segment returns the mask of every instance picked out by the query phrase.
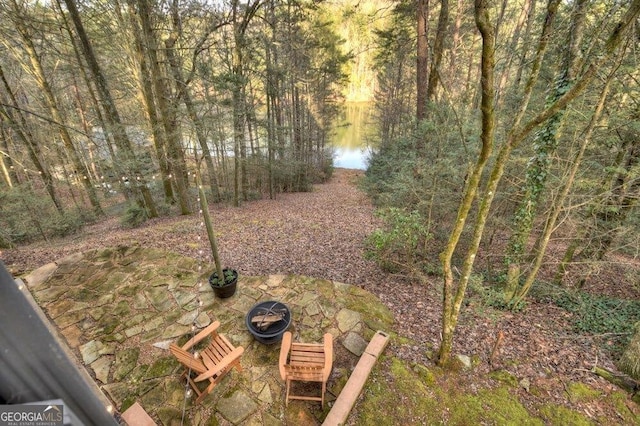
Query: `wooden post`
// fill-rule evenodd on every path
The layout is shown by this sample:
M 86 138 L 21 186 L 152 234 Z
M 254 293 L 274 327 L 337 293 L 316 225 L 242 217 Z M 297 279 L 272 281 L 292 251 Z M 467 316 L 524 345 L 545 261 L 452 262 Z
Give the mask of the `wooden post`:
M 375 363 L 387 344 L 389 339 L 389 335 L 381 331 L 377 331 L 365 350 L 354 370 L 323 423 L 323 426 L 336 426 L 344 424 L 365 384 Z

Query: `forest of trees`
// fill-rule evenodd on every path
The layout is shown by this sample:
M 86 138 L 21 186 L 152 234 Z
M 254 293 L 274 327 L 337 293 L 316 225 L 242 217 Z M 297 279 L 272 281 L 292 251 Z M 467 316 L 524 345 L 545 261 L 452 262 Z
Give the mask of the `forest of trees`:
M 638 200 L 640 193 L 640 70 L 638 63 L 640 1 L 561 0 L 416 0 L 412 1 L 206 0 L 58 0 L 48 1 L 8 0 L 0 3 L 0 159 L 0 247 L 73 232 L 86 222 L 105 216 L 114 192 L 126 196 L 125 222 L 133 224 L 158 215 L 192 213 L 196 191 L 193 177 L 199 169 L 210 200 L 234 203 L 287 191 L 303 191 L 332 174 L 330 135 L 344 100 L 375 100 L 375 135 L 366 185 L 388 227 L 370 236 L 371 254 L 386 268 L 419 279 L 435 274 L 442 277 L 443 308 L 440 364 L 448 362 L 458 317 L 469 286 L 479 282 L 497 287 L 502 308 L 519 310 L 540 274 L 556 285 L 583 286 L 606 265 L 640 256 Z M 629 269 L 629 282 L 640 282 L 637 269 Z M 546 256 L 551 245 L 556 257 Z
M 110 194 L 123 192 L 128 202 L 124 218 L 131 224 L 177 210 L 184 215 L 192 212 L 194 186 L 192 176 L 199 167 L 212 200 L 228 200 L 235 204 L 266 194 L 273 198 L 278 191 L 303 191 L 331 174 L 331 153 L 327 144 L 331 123 L 341 103 L 348 55 L 343 52 L 328 11 L 309 1 L 239 1 L 221 2 L 128 0 L 79 2 L 75 0 L 34 1 L 12 0 L 0 4 L 0 29 L 2 41 L 0 60 L 1 173 L 0 200 L 3 221 L 0 233 L 1 246 L 73 232 L 85 222 L 104 215 Z
M 564 2 L 557 0 L 488 1 L 462 2 L 420 0 L 396 4 L 387 26 L 378 31 L 379 48 L 375 63 L 378 79 L 377 103 L 379 144 L 368 169 L 368 185 L 389 228 L 373 235 L 370 242 L 374 255 L 386 268 L 424 278 L 430 273 L 443 276 L 442 342 L 438 362 L 445 365 L 449 358 L 458 317 L 470 284 L 488 285 L 498 290 L 501 307 L 518 310 L 542 271 L 548 283 L 581 287 L 604 266 L 640 255 L 637 202 L 640 195 L 640 102 L 637 49 L 640 45 L 640 1 L 608 2 L 579 0 Z M 628 285 L 639 282 L 638 269 L 628 268 Z M 556 258 L 545 256 L 552 241 Z

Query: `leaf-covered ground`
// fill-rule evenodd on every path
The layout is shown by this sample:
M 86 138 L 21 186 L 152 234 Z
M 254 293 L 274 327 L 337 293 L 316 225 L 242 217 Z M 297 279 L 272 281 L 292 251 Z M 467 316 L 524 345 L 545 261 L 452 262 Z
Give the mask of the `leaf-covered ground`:
M 247 275 L 294 274 L 313 276 L 357 285 L 377 295 L 393 312 L 397 322 L 395 331 L 398 335 L 389 348 L 390 354 L 407 362 L 432 366 L 440 337 L 440 306 L 439 281 L 435 276 L 430 283 L 424 284 L 382 272 L 374 263 L 364 258 L 364 240 L 379 224 L 374 216 L 374 209 L 366 195 L 358 189 L 357 181 L 363 172 L 338 169 L 328 184 L 314 186 L 314 192 L 278 195 L 276 200 L 258 200 L 245 203 L 239 208 L 216 205 L 211 210 L 223 264 Z M 501 381 L 489 375 L 494 370 L 504 371 L 516 381 L 513 391 L 527 408 L 534 411 L 544 402 L 566 405 L 592 419 L 606 418 L 615 423 L 626 423 L 630 413 L 637 420 L 638 406 L 626 400 L 616 406 L 606 402 L 605 398 L 573 398 L 568 390 L 573 383 L 585 383 L 604 395 L 612 394 L 614 386 L 590 373 L 594 365 L 615 369 L 612 361 L 600 346 L 603 336 L 596 338 L 573 334 L 570 313 L 550 303 L 530 302 L 523 313 L 512 313 L 494 310 L 474 298 L 463 309 L 453 352 L 471 357 L 475 366 L 456 377 L 456 384 L 468 392 L 497 385 Z M 1 252 L 1 259 L 16 276 L 72 253 L 100 247 L 137 244 L 169 250 L 208 261 L 208 243 L 201 219 L 194 215 L 154 219 L 136 229 L 123 228 L 116 217 L 86 227 L 81 234 L 48 242 L 40 242 Z M 632 290 L 630 295 L 638 301 L 640 289 Z M 492 365 L 487 361 L 495 347 L 496 351 Z M 499 334 L 503 336 L 496 348 Z

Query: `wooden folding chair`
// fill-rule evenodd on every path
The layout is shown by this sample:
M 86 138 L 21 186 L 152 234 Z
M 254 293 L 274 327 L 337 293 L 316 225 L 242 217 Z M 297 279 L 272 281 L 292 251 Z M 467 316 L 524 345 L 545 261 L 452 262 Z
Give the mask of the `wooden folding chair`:
M 324 336 L 324 344 L 318 344 L 296 343 L 292 342 L 292 336 L 291 332 L 285 332 L 283 336 L 279 362 L 279 368 L 282 379 L 286 382 L 286 406 L 290 399 L 321 401 L 322 406 L 324 406 L 324 396 L 326 392 L 326 385 L 331 372 L 333 360 L 333 336 L 327 332 Z M 321 396 L 317 396 L 295 395 L 291 394 L 291 384 L 296 381 L 309 382 L 320 382 L 322 386 Z
M 216 321 L 201 331 L 184 345 L 180 347 L 175 344 L 170 344 L 170 351 L 178 360 L 184 366 L 185 370 L 182 375 L 187 381 L 197 396 L 196 404 L 200 403 L 213 389 L 217 384 L 233 367 L 239 372 L 243 371 L 240 362 L 240 357 L 244 351 L 243 347 L 235 347 L 222 335 L 217 333 L 217 329 L 220 325 L 220 321 Z M 211 337 L 209 344 L 202 350 L 198 352 L 192 352 L 192 347 L 209 336 Z M 209 384 L 202 392 L 195 384 L 209 379 Z

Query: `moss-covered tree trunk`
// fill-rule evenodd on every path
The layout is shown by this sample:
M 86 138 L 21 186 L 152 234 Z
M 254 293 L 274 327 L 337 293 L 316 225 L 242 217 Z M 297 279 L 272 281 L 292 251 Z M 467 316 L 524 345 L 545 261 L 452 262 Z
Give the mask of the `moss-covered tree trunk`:
M 494 97 L 493 78 L 494 73 L 493 66 L 494 43 L 493 30 L 489 24 L 487 0 L 476 0 L 476 23 L 483 38 L 482 69 L 482 115 L 481 150 L 476 164 L 467 182 L 454 227 L 441 257 L 444 278 L 443 301 L 442 340 L 439 352 L 438 364 L 443 365 L 448 362 L 451 354 L 454 334 L 460 309 L 489 213 L 499 183 L 504 173 L 504 169 L 513 149 L 535 129 L 565 107 L 586 89 L 604 63 L 609 62 L 611 54 L 619 44 L 640 12 L 640 0 L 634 0 L 606 43 L 606 53 L 590 64 L 569 90 L 555 102 L 522 124 L 533 89 L 537 81 L 541 65 L 551 33 L 551 21 L 549 14 L 554 15 L 553 7 L 557 7 L 559 0 L 550 0 L 545 22 L 519 108 L 505 142 L 496 156 L 491 173 L 484 188 L 479 192 L 482 173 L 491 150 L 494 128 L 493 102 Z M 467 252 L 464 257 L 459 280 L 454 280 L 452 258 L 466 223 L 476 194 L 480 196 L 479 208 L 475 214 L 472 235 Z
M 475 14 L 476 24 L 482 36 L 481 88 L 482 92 L 481 109 L 482 116 L 481 149 L 476 163 L 468 180 L 458 212 L 455 224 L 441 258 L 444 278 L 443 293 L 442 340 L 439 351 L 438 362 L 442 366 L 448 363 L 451 354 L 454 334 L 458 319 L 460 309 L 464 296 L 480 238 L 474 239 L 465 258 L 462 276 L 455 282 L 453 274 L 452 258 L 461 236 L 478 190 L 483 172 L 492 151 L 495 129 L 494 92 L 495 42 L 493 28 L 490 22 L 488 9 L 489 5 L 487 0 L 477 0 L 475 4 Z M 482 219 L 479 212 L 477 221 L 486 222 L 486 215 Z
M 507 280 L 505 288 L 505 299 L 508 303 L 512 303 L 518 291 L 524 257 L 536 214 L 538 204 L 545 189 L 552 157 L 557 148 L 560 130 L 565 116 L 565 109 L 554 114 L 535 135 L 533 143 L 534 155 L 529 161 L 525 174 L 524 195 L 514 216 L 514 230 L 508 244 L 505 262 L 507 266 Z M 546 105 L 552 104 L 566 92 L 573 82 L 579 58 L 579 50 L 584 28 L 585 18 L 585 11 L 588 1 L 584 0 L 577 0 L 574 5 L 571 29 L 568 35 L 568 46 L 565 52 L 563 62 L 554 86 L 546 99 Z
M 192 213 L 189 205 L 187 171 L 180 135 L 177 114 L 177 109 L 168 87 L 167 79 L 161 66 L 159 54 L 159 45 L 156 34 L 152 26 L 152 18 L 154 10 L 149 0 L 137 0 L 140 21 L 145 45 L 145 51 L 149 59 L 149 69 L 151 76 L 158 113 L 159 122 L 152 122 L 151 125 L 163 128 L 167 143 L 166 148 L 169 165 L 175 187 L 181 214 L 186 215 Z

